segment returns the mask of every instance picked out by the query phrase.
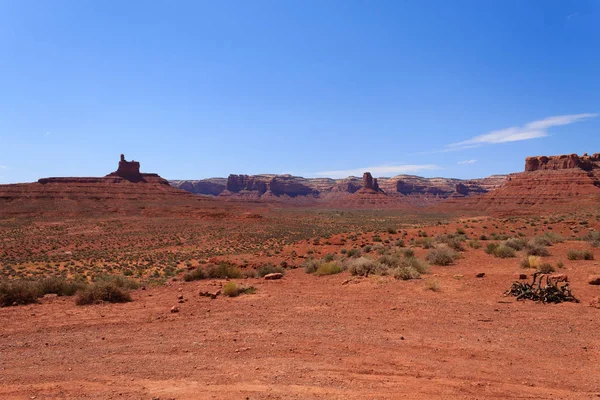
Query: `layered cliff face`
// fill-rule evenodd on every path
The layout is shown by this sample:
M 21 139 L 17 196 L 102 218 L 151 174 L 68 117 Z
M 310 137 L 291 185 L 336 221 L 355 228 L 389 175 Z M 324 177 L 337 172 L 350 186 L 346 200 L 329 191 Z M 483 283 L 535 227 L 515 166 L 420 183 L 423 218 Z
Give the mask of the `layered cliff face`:
M 139 162 L 126 162 L 123 156 L 116 171 L 104 177 L 69 177 L 43 178 L 34 183 L 0 185 L 0 215 L 22 215 L 26 214 L 37 215 L 78 215 L 82 213 L 89 215 L 96 213 L 117 213 L 126 211 L 133 211 L 142 212 L 151 208 L 164 207 L 168 204 L 174 206 L 182 202 L 188 204 L 197 203 L 200 199 L 185 191 L 172 187 L 169 182 L 158 175 L 139 172 Z
M 449 207 L 494 212 L 505 214 L 514 214 L 534 212 L 544 208 L 555 210 L 597 205 L 600 200 L 600 153 L 592 156 L 584 156 L 571 155 L 530 157 L 526 158 L 525 172 L 511 174 L 502 185 L 495 190 L 480 196 L 475 196 L 464 199 L 454 199 L 443 203 L 443 207 Z
M 526 157 L 525 172 L 531 172 L 541 170 L 552 170 L 575 169 L 581 169 L 587 171 L 600 168 L 600 153 L 596 153 L 589 157 L 586 152 L 583 156 L 579 156 L 576 154 L 553 156 L 546 156 Z
M 500 175 L 482 179 L 466 180 L 439 178 L 425 178 L 408 175 L 400 175 L 390 178 L 374 178 L 367 171 L 361 179 L 357 177 L 350 177 L 342 179 L 318 178 L 305 178 L 288 175 L 230 175 L 227 179 L 221 178 L 193 181 L 170 181 L 171 185 L 197 194 L 214 195 L 227 199 L 267 200 L 272 201 L 291 199 L 298 201 L 325 201 L 350 202 L 365 194 L 379 194 L 388 196 L 393 199 L 385 202 L 406 203 L 421 206 L 434 203 L 453 196 L 469 196 L 488 192 L 502 184 L 506 176 Z M 383 202 L 383 196 L 375 197 Z

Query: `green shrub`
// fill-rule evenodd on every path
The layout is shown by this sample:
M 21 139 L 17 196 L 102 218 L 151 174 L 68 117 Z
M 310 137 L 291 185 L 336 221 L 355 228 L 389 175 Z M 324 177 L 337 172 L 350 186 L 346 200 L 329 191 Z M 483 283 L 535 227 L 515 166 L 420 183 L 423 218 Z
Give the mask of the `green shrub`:
M 419 246 L 423 247 L 425 249 L 429 249 L 434 248 L 435 244 L 434 239 L 432 238 L 427 237 L 419 239 L 416 241 L 416 245 Z
M 513 248 L 503 244 L 499 246 L 494 250 L 493 254 L 495 257 L 502 258 L 511 258 L 517 256 L 515 255 L 515 251 Z
M 431 264 L 442 266 L 446 266 L 451 264 L 458 258 L 458 254 L 453 250 L 447 247 L 440 246 L 429 251 L 425 259 Z
M 429 273 L 429 268 L 428 264 L 421 260 L 415 257 L 408 257 L 400 261 L 399 267 L 409 267 L 415 270 L 421 274 L 425 274 Z
M 347 268 L 351 275 L 363 276 L 367 276 L 370 274 L 376 274 L 386 266 L 383 266 L 377 262 L 369 258 L 362 257 L 360 258 L 347 260 L 346 264 Z
M 200 280 L 208 278 L 207 277 L 203 269 L 199 267 L 185 273 L 183 277 L 184 281 L 188 282 L 193 281 Z
M 581 250 L 569 249 L 567 252 L 567 258 L 570 260 L 593 260 L 594 256 L 592 252 L 588 250 Z
M 46 294 L 56 294 L 59 296 L 73 296 L 77 291 L 82 290 L 86 287 L 86 284 L 82 282 L 68 281 L 63 278 L 47 278 L 39 281 L 39 295 L 43 296 Z
M 404 250 L 404 252 L 403 253 L 405 258 L 408 258 L 415 257 L 415 255 L 414 250 L 409 248 L 409 249 Z
M 500 246 L 498 243 L 492 242 L 486 245 L 485 251 L 487 254 L 491 254 L 493 255 L 495 250 Z
M 550 254 L 548 250 L 545 246 L 533 243 L 529 243 L 527 246 L 527 255 L 538 256 L 549 256 Z
M 279 273 L 283 274 L 285 273 L 285 269 L 283 267 L 279 266 L 275 266 L 271 264 L 266 264 L 256 269 L 256 273 L 259 277 L 263 277 L 266 275 L 273 273 Z
M 207 269 L 207 274 L 208 278 L 215 279 L 238 279 L 242 277 L 242 273 L 236 266 L 225 263 L 221 263 L 217 266 L 213 266 Z
M 348 256 L 346 257 L 356 258 L 360 257 L 361 253 L 361 250 L 357 248 L 353 248 L 349 250 L 348 250 L 346 255 Z
M 507 240 L 504 244 L 509 247 L 517 251 L 522 250 L 526 245 L 527 244 L 525 240 L 520 238 L 512 238 Z
M 117 303 L 123 303 L 132 301 L 130 294 L 122 287 L 118 286 L 114 281 L 101 281 L 90 285 L 84 290 L 79 293 L 76 300 L 76 305 L 83 305 L 96 304 L 104 302 Z
M 223 288 L 223 295 L 230 297 L 236 297 L 242 294 L 252 294 L 256 292 L 256 288 L 252 286 L 239 285 L 234 282 L 228 282 Z
M 319 276 L 323 276 L 328 275 L 337 274 L 343 271 L 343 268 L 338 264 L 334 262 L 330 262 L 328 263 L 324 263 L 320 264 L 314 274 L 314 275 Z
M 477 249 L 481 248 L 481 244 L 479 240 L 475 239 L 469 241 L 469 247 L 474 248 L 472 249 Z
M 307 259 L 302 263 L 301 267 L 303 267 L 306 273 L 311 273 L 309 274 L 315 273 L 319 265 L 318 261 L 314 259 Z
M 22 305 L 25 304 L 35 303 L 40 296 L 40 289 L 37 282 L 24 280 L 17 281 L 0 281 L 0 306 Z
M 537 269 L 540 273 L 547 274 L 554 272 L 555 272 L 555 268 L 549 263 L 543 263 L 539 265 Z
M 330 253 L 325 255 L 322 260 L 324 262 L 330 262 L 334 260 L 335 259 L 335 255 Z
M 394 268 L 393 273 L 394 278 L 404 280 L 419 279 L 420 277 L 420 273 L 415 269 L 409 266 L 406 266 L 402 267 Z

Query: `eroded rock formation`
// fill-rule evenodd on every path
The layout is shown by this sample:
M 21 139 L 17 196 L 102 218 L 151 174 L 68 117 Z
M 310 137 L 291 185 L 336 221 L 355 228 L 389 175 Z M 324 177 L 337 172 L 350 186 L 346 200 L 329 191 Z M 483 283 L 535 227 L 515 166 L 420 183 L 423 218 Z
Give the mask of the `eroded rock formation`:
M 600 153 L 590 156 L 586 154 L 579 156 L 575 154 L 554 156 L 526 157 L 525 172 L 510 174 L 501 186 L 490 192 L 480 196 L 473 196 L 463 199 L 453 199 L 444 203 L 442 207 L 456 207 L 466 210 L 478 210 L 496 213 L 511 214 L 528 213 L 545 208 L 549 208 L 554 211 L 562 209 L 570 209 L 574 206 L 581 207 L 598 205 L 600 200 Z M 457 191 L 464 192 L 464 188 L 457 187 Z
M 525 164 L 525 172 L 531 172 L 541 170 L 552 170 L 573 169 L 578 168 L 587 171 L 594 169 L 600 168 L 600 153 L 596 153 L 589 157 L 586 152 L 583 156 L 579 156 L 576 154 L 553 156 L 543 156 L 527 157 Z
M 332 201 L 343 201 L 349 196 L 360 191 L 371 193 L 378 193 L 393 197 L 391 201 L 423 206 L 437 202 L 453 196 L 471 196 L 475 194 L 485 193 L 501 185 L 507 177 L 503 175 L 499 175 L 481 179 L 465 180 L 442 178 L 425 178 L 409 175 L 399 175 L 395 177 L 375 179 L 370 173 L 365 173 L 362 178 L 350 177 L 342 179 L 320 178 L 306 178 L 289 175 L 231 175 L 227 178 L 212 178 L 204 180 L 186 181 L 170 181 L 171 185 L 198 194 L 212 195 L 232 199 L 263 200 L 271 201 L 292 198 L 297 201 L 314 200 L 327 202 Z

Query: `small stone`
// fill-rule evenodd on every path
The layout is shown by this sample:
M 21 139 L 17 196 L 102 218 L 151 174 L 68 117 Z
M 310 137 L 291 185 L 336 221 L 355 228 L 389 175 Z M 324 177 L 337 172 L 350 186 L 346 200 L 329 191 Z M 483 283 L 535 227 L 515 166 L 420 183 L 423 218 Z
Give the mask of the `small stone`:
M 549 279 L 555 282 L 568 282 L 568 275 L 563 273 L 559 273 L 561 274 L 554 274 L 550 275 Z
M 265 281 L 266 280 L 277 280 L 282 278 L 283 276 L 283 274 L 281 273 L 271 273 L 264 276 Z
M 178 295 L 178 300 L 183 300 L 184 296 L 181 294 Z
M 528 275 L 524 273 L 517 273 L 516 276 L 516 278 L 520 280 L 524 280 L 528 278 Z
M 179 311 L 179 307 L 175 306 L 173 306 L 170 310 L 171 313 L 178 313 Z
M 485 274 L 484 272 L 480 272 L 475 275 L 477 278 L 482 278 L 486 275 Z
M 591 307 L 595 308 L 600 309 L 600 297 L 595 297 L 595 298 L 591 300 L 590 305 Z
M 591 285 L 600 285 L 600 275 L 590 275 L 588 278 L 588 283 Z

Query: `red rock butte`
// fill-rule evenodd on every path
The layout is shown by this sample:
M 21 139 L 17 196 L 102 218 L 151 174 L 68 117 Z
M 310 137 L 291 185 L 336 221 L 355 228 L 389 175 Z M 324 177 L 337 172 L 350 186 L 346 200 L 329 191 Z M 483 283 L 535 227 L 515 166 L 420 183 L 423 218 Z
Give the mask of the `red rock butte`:
M 203 199 L 169 185 L 167 180 L 154 173 L 141 173 L 139 161 L 127 161 L 122 154 L 117 170 L 103 177 L 57 177 L 43 178 L 33 183 L 0 185 L 0 208 L 4 214 L 16 215 L 27 214 L 36 215 L 59 214 L 85 215 L 103 212 L 139 212 L 151 209 L 175 207 L 184 204 L 195 204 Z

